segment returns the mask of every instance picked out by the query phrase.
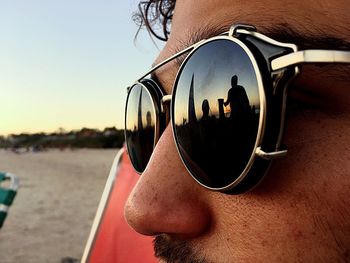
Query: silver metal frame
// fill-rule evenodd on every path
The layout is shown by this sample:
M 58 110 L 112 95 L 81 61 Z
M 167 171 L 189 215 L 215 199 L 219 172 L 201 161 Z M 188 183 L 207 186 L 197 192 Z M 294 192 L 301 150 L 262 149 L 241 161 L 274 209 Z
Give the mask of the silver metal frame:
M 238 34 L 242 34 L 254 36 L 255 38 L 260 39 L 268 43 L 281 47 L 289 48 L 296 52 L 298 51 L 298 47 L 294 44 L 290 43 L 285 43 L 277 41 L 264 35 L 260 33 L 256 32 L 256 27 L 249 25 L 235 24 L 237 25 L 233 25 L 228 33 L 233 37 Z M 293 81 L 292 77 L 284 88 L 284 92 L 282 104 L 282 111 L 281 117 L 282 115 L 279 137 L 276 144 L 276 149 L 278 149 L 282 142 L 282 137 L 284 129 L 285 114 L 284 113 L 286 109 L 287 93 L 287 87 L 289 83 Z M 277 158 L 283 157 L 287 154 L 286 150 L 270 152 L 270 153 L 265 152 L 259 147 L 257 147 L 255 154 L 260 157 L 267 160 L 271 160 Z M 296 77 L 300 72 L 299 68 L 296 65 L 294 68 L 295 73 L 294 77 Z M 284 68 L 278 69 L 283 70 Z M 279 70 L 274 70 L 277 72 Z
M 245 168 L 242 172 L 240 176 L 230 184 L 224 187 L 216 188 L 210 187 L 203 184 L 194 176 L 187 166 L 180 151 L 178 142 L 175 135 L 174 110 L 173 104 L 171 108 L 171 112 L 172 126 L 173 136 L 176 142 L 175 144 L 178 152 L 183 163 L 187 170 L 194 180 L 202 186 L 208 189 L 216 191 L 223 191 L 231 189 L 242 181 L 247 174 L 253 164 L 256 157 L 256 149 L 260 144 L 264 134 L 266 118 L 266 100 L 262 77 L 258 65 L 254 56 L 248 47 L 244 43 L 233 36 L 216 36 L 200 43 L 188 54 L 186 58 L 181 65 L 176 76 L 174 84 L 175 82 L 176 84 L 186 63 L 190 58 L 194 52 L 202 46 L 214 41 L 221 40 L 226 40 L 231 41 L 240 46 L 245 52 L 248 56 L 252 63 L 256 76 L 257 83 L 259 92 L 260 108 L 259 124 L 255 144 L 250 158 Z M 174 85 L 172 93 L 174 97 L 175 94 L 174 89 L 176 88 Z M 175 101 L 173 96 L 172 103 Z M 231 32 L 237 32 L 236 30 Z
M 206 40 L 202 40 L 198 42 L 177 53 L 165 60 L 159 63 L 153 67 L 147 72 L 136 81 L 139 82 L 153 72 L 159 68 L 180 56 L 187 53 L 196 47 L 200 44 L 204 42 Z
M 271 61 L 271 66 L 273 70 L 277 70 L 291 66 L 296 65 L 308 63 L 350 63 L 350 51 L 325 50 L 304 50 L 292 53 L 279 57 Z
M 180 153 L 178 143 L 175 143 L 179 154 L 184 165 L 193 178 L 201 185 L 208 189 L 218 191 L 223 191 L 231 189 L 240 183 L 247 174 L 253 164 L 256 157 L 258 156 L 266 160 L 270 160 L 285 156 L 288 152 L 285 150 L 278 150 L 282 140 L 284 117 L 285 119 L 286 99 L 287 94 L 286 90 L 288 85 L 300 71 L 298 65 L 308 63 L 350 63 L 350 51 L 324 50 L 308 50 L 298 51 L 296 44 L 279 42 L 257 32 L 254 26 L 248 25 L 236 24 L 231 27 L 230 30 L 218 36 L 202 40 L 173 55 L 167 59 L 159 63 L 153 67 L 141 77 L 138 79 L 137 83 L 159 68 L 173 60 L 187 53 L 189 53 L 181 65 L 175 78 L 174 85 L 179 78 L 179 74 L 190 56 L 197 49 L 203 45 L 219 39 L 226 39 L 234 42 L 242 47 L 251 60 L 257 77 L 261 108 L 257 138 L 252 155 L 246 167 L 240 176 L 233 182 L 229 185 L 221 188 L 212 188 L 204 185 L 197 180 L 188 169 Z M 295 73 L 294 77 L 292 76 L 284 88 L 283 95 L 280 132 L 276 144 L 276 150 L 272 152 L 264 152 L 261 148 L 261 141 L 263 137 L 265 128 L 266 116 L 265 107 L 266 109 L 266 99 L 260 69 L 250 49 L 241 41 L 236 36 L 240 34 L 250 35 L 256 38 L 277 46 L 289 48 L 294 51 L 290 53 L 276 58 L 271 61 L 271 65 L 272 73 L 277 73 L 293 66 Z M 173 96 L 175 87 L 173 86 L 172 95 L 166 95 L 162 99 L 162 101 L 169 101 L 171 96 L 171 116 L 172 128 L 175 141 L 176 139 L 174 132 L 173 104 L 174 100 Z

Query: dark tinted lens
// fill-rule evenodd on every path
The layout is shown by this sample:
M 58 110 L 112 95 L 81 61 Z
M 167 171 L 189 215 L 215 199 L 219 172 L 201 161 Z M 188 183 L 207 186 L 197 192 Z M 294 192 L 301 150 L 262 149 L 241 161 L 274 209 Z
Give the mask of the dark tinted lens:
M 155 111 L 155 107 L 150 93 L 145 87 L 139 84 L 135 84 L 132 88 L 128 96 L 126 111 L 125 128 L 126 142 L 130 158 L 136 171 L 143 172 L 148 162 L 153 150 L 155 135 L 155 124 L 156 120 Z
M 181 71 L 175 87 L 175 97 L 173 107 L 173 122 L 175 136 L 181 156 L 191 173 L 200 183 L 213 188 L 221 188 L 229 185 L 239 177 L 248 163 L 255 145 L 258 130 L 260 111 L 260 102 L 257 79 L 253 66 L 246 52 L 235 42 L 221 39 L 206 43 L 192 54 Z

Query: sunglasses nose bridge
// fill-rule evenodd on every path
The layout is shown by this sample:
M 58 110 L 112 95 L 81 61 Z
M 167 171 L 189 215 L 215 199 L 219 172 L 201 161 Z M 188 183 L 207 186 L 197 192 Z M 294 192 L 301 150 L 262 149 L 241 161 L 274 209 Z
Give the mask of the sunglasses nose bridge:
M 170 105 L 172 97 L 172 95 L 166 95 L 162 97 L 161 102 L 161 111 L 164 112 L 165 112 L 165 107 L 168 107 Z
M 165 125 L 167 125 L 169 123 L 170 119 L 170 106 L 172 98 L 172 95 L 167 95 L 163 96 L 160 102 L 161 111 L 165 116 Z

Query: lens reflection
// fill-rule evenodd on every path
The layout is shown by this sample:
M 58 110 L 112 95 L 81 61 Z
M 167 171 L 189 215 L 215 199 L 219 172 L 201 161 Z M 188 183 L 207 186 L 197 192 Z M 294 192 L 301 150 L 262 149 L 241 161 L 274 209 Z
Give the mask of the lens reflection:
M 235 42 L 221 39 L 206 43 L 194 52 L 183 67 L 176 83 L 174 105 L 173 104 L 174 131 L 180 153 L 182 158 L 193 175 L 197 180 L 208 187 L 217 188 L 225 187 L 239 177 L 249 161 L 254 147 L 258 130 L 260 111 L 259 93 L 256 75 L 252 64 L 246 52 Z
M 130 158 L 136 171 L 143 172 L 148 162 L 153 150 L 155 135 L 155 110 L 152 98 L 149 92 L 141 84 L 135 84 L 132 88 L 129 94 L 127 102 L 125 126 L 126 141 Z

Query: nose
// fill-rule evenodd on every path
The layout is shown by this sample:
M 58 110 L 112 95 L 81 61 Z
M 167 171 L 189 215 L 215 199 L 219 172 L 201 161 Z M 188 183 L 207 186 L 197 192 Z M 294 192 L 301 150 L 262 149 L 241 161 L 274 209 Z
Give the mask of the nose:
M 190 176 L 183 165 L 176 148 L 170 126 L 169 124 L 160 139 L 155 149 L 147 167 L 127 200 L 125 207 L 125 216 L 128 224 L 138 232 L 145 235 L 154 235 L 164 233 L 175 235 L 178 237 L 193 237 L 201 234 L 210 226 L 210 214 L 204 198 L 207 190 L 198 185 Z

